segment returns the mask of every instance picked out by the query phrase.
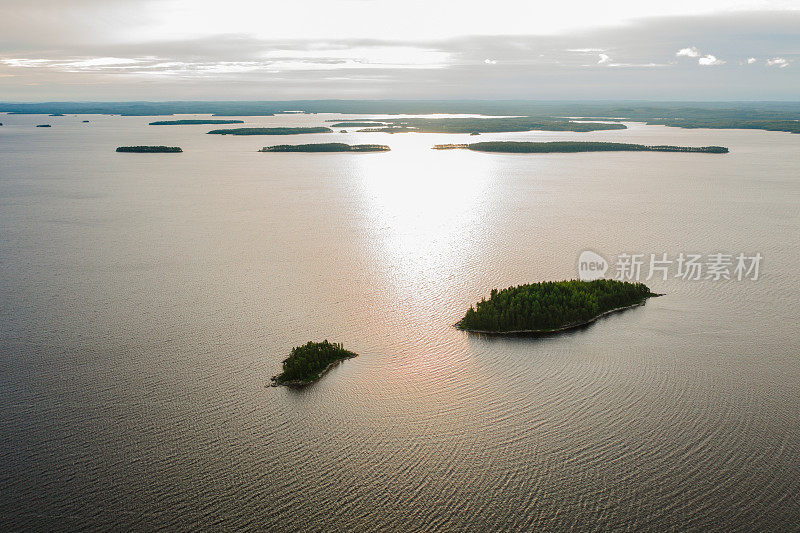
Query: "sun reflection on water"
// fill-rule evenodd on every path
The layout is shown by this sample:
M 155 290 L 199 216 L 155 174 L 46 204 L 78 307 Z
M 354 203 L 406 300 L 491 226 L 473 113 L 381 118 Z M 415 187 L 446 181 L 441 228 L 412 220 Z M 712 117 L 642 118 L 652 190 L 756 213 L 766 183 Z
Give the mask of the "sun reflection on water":
M 459 266 L 474 249 L 486 210 L 487 191 L 491 188 L 492 166 L 491 159 L 465 151 L 435 151 L 429 149 L 432 142 L 418 136 L 410 136 L 401 143 L 392 143 L 393 151 L 382 157 L 369 157 L 359 160 L 359 172 L 363 197 L 369 218 L 383 238 L 383 256 L 404 280 L 422 279 L 429 284 L 437 285 L 436 280 L 453 276 L 453 268 Z
M 490 211 L 495 165 L 492 158 L 465 151 L 437 151 L 429 149 L 443 136 L 414 134 L 388 137 L 392 152 L 358 157 L 353 166 L 358 196 L 373 245 L 371 268 L 376 269 L 376 295 L 390 312 L 381 318 L 389 321 L 384 332 L 389 342 L 397 347 L 397 357 L 385 379 L 413 379 L 412 375 L 443 371 L 442 360 L 462 356 L 468 349 L 467 341 L 454 331 L 447 346 L 441 345 L 442 336 L 431 333 L 452 328 L 451 314 L 462 304 L 458 301 L 464 277 L 477 267 L 481 251 L 485 245 L 485 220 Z

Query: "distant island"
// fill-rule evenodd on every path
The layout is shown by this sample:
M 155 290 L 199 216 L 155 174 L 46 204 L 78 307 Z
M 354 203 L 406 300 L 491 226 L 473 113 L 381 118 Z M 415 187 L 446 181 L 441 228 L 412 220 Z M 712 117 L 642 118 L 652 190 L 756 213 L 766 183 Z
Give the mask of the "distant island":
M 244 123 L 244 120 L 208 119 L 185 119 L 181 120 L 167 120 L 150 122 L 149 125 L 203 125 L 226 124 L 237 124 Z
M 415 118 L 363 119 L 358 122 L 371 126 L 358 131 L 369 132 L 404 133 L 409 132 L 432 133 L 457 133 L 476 134 L 492 132 L 521 132 L 538 130 L 543 131 L 564 131 L 585 132 L 601 130 L 619 130 L 628 128 L 623 124 L 616 122 L 576 122 L 563 118 L 506 117 L 460 118 Z
M 116 148 L 116 152 L 137 153 L 179 153 L 183 151 L 180 147 L 158 146 L 123 146 Z
M 41 125 L 36 125 L 36 127 L 43 128 L 49 128 L 52 126 L 49 124 L 39 124 Z
M 686 116 L 682 117 L 663 118 L 660 111 L 641 112 L 633 111 L 628 118 L 606 118 L 602 120 L 617 121 L 625 121 L 643 122 L 647 125 L 657 125 L 688 129 L 751 129 L 769 131 L 778 131 L 800 134 L 800 120 L 780 118 L 780 114 L 775 118 L 754 118 L 752 113 L 740 111 L 721 110 L 717 112 L 709 111 L 693 112 L 689 110 L 684 110 Z M 585 117 L 583 119 L 596 120 L 596 118 Z
M 654 293 L 644 284 L 602 279 L 591 281 L 577 281 L 542 282 L 511 287 L 500 291 L 492 289 L 489 300 L 483 299 L 468 310 L 463 318 L 456 324 L 457 328 L 470 332 L 496 334 L 548 334 L 584 326 L 607 314 L 643 304 L 647 298 L 660 295 Z
M 613 151 L 681 152 L 722 154 L 730 152 L 727 147 L 717 146 L 693 147 L 662 145 L 651 146 L 647 145 L 624 143 L 568 141 L 542 142 L 491 141 L 467 144 L 446 144 L 434 145 L 433 150 L 464 149 L 485 152 L 514 153 L 561 153 L 584 152 Z
M 390 151 L 390 147 L 385 145 L 373 144 L 368 144 L 350 145 L 343 143 L 317 143 L 315 144 L 285 145 L 278 145 L 261 148 L 258 152 L 379 152 Z
M 714 129 L 753 129 L 769 131 L 782 131 L 796 134 L 800 133 L 800 123 L 796 120 L 760 120 L 712 118 L 710 119 L 686 119 L 682 118 L 666 119 L 654 119 L 645 120 L 646 125 L 662 125 L 672 127 L 691 129 L 703 128 Z
M 318 380 L 329 370 L 342 361 L 357 356 L 357 354 L 344 349 L 341 343 L 331 343 L 326 340 L 322 342 L 310 342 L 306 344 L 292 349 L 288 358 L 282 362 L 282 373 L 271 378 L 272 386 L 284 385 L 289 386 L 305 386 Z
M 334 131 L 326 127 L 276 127 L 268 128 L 242 128 L 220 129 L 209 131 L 208 134 L 231 135 L 285 135 L 304 134 L 329 133 Z
M 338 122 L 334 121 L 335 123 L 330 126 L 334 128 L 339 127 L 345 128 L 350 127 L 350 128 L 357 127 L 373 127 L 385 124 L 381 122 L 365 121 L 350 121 Z
M 60 117 L 65 116 L 64 114 L 60 113 L 53 113 L 48 116 L 55 117 Z

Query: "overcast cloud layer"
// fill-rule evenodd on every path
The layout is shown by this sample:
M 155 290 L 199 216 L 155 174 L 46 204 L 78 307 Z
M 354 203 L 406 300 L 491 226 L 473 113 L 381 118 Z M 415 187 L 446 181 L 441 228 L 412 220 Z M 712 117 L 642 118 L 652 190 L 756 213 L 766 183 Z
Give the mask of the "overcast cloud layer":
M 269 99 L 341 98 L 471 98 L 721 100 L 797 99 L 800 89 L 800 11 L 791 11 L 787 3 L 756 3 L 763 10 L 720 13 L 721 5 L 675 2 L 659 10 L 640 7 L 641 1 L 623 4 L 564 2 L 558 10 L 537 13 L 533 3 L 499 2 L 479 5 L 487 13 L 459 4 L 376 2 L 361 0 L 338 2 L 296 2 L 279 7 L 236 0 L 204 6 L 202 2 L 29 1 L 5 0 L 0 5 L 0 100 Z M 463 6 L 450 15 L 444 6 Z

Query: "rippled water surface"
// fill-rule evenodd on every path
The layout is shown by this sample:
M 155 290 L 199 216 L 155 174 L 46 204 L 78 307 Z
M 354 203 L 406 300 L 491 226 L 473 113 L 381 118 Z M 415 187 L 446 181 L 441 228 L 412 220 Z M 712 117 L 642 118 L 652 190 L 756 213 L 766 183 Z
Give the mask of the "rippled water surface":
M 3 529 L 243 529 L 296 531 L 679 530 L 787 530 L 800 524 L 800 289 L 800 135 L 736 130 L 685 130 L 629 123 L 629 130 L 586 133 L 539 132 L 483 135 L 478 140 L 591 140 L 731 147 L 728 155 L 673 153 L 605 153 L 514 155 L 429 150 L 433 144 L 473 140 L 465 135 L 349 133 L 278 137 L 204 136 L 213 126 L 148 126 L 149 117 L 58 117 L 1 115 L 0 144 L 0 523 Z M 666 296 L 565 335 L 538 339 L 473 337 L 452 328 L 467 307 L 496 287 L 577 276 L 577 256 L 586 248 L 613 258 L 620 253 L 762 253 L 761 280 L 736 282 L 652 280 L 648 284 Z M 327 337 L 360 354 L 303 391 L 264 387 L 292 346 Z M 263 154 L 255 150 L 269 144 L 327 141 L 386 143 L 393 151 L 373 154 Z M 249 117 L 246 125 L 319 125 L 332 115 Z M 116 154 L 114 147 L 135 144 L 179 145 L 184 154 Z

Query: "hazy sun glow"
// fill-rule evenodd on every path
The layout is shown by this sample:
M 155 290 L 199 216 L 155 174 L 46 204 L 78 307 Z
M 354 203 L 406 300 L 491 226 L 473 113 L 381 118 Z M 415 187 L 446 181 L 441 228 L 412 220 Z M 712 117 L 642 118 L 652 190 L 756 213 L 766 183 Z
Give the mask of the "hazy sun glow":
M 455 9 L 452 3 L 415 0 L 400 2 L 349 0 L 336 3 L 318 0 L 287 2 L 264 2 L 253 0 L 229 0 L 222 3 L 209 0 L 191 2 L 168 0 L 161 2 L 152 2 L 147 13 L 153 22 L 135 31 L 130 37 L 173 39 L 231 34 L 246 34 L 267 39 L 335 39 L 345 35 L 353 39 L 442 39 L 465 35 L 519 35 L 559 33 L 570 29 L 618 25 L 641 17 L 692 15 L 759 9 L 798 9 L 797 3 L 785 0 L 768 1 L 746 0 L 733 3 L 726 0 L 676 0 L 660 3 L 623 0 L 611 3 L 570 0 L 553 3 L 531 2 L 523 0 L 499 0 L 490 4 L 474 2 L 460 2 Z

